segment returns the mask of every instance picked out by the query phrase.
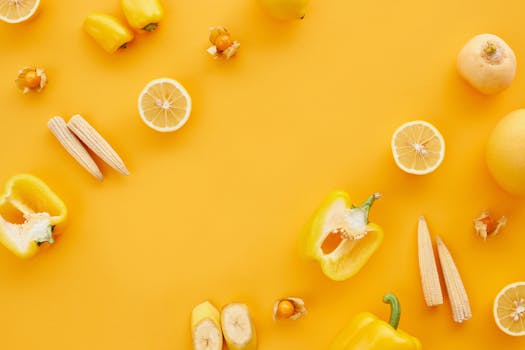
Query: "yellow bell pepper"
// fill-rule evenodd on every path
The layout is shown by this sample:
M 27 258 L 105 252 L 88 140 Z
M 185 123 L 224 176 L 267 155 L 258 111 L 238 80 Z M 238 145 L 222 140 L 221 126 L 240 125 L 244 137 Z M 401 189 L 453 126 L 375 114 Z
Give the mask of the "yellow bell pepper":
M 85 19 L 83 27 L 86 32 L 107 52 L 112 53 L 116 51 L 120 48 L 125 48 L 128 42 L 132 41 L 134 37 L 133 32 L 124 25 L 120 20 L 110 15 L 98 13 L 92 13 Z
M 400 307 L 396 296 L 390 293 L 384 296 L 384 302 L 391 305 L 391 316 L 388 324 L 372 314 L 366 312 L 358 315 L 343 329 L 329 346 L 329 350 L 418 350 L 422 349 L 422 345 L 418 339 L 398 329 L 400 317 Z
M 129 24 L 132 28 L 145 30 L 150 32 L 156 29 L 159 22 L 164 18 L 164 11 L 159 1 L 157 0 L 121 0 L 121 6 Z
M 380 226 L 369 222 L 368 218 L 370 209 L 375 200 L 381 196 L 377 194 L 372 195 L 362 205 L 357 207 L 352 205 L 347 193 L 340 191 L 335 191 L 329 195 L 314 214 L 312 218 L 302 233 L 301 246 L 303 254 L 308 258 L 318 261 L 325 275 L 333 280 L 340 281 L 348 279 L 359 271 L 381 244 L 383 237 L 383 232 Z
M 22 174 L 13 177 L 7 181 L 4 193 L 0 198 L 0 242 L 8 249 L 18 256 L 24 258 L 30 257 L 37 253 L 43 243 L 53 244 L 56 232 L 55 226 L 64 222 L 67 216 L 67 210 L 65 205 L 59 197 L 41 180 L 31 175 Z

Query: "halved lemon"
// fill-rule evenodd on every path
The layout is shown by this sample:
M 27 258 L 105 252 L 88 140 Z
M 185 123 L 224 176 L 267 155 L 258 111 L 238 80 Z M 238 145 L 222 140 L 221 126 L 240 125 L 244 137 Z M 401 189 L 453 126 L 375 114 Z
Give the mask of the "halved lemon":
M 40 0 L 0 0 L 0 19 L 8 23 L 20 23 L 26 21 L 32 17 L 36 12 L 40 4 Z
M 494 303 L 494 316 L 496 323 L 501 330 L 505 333 L 512 336 L 525 336 L 525 282 L 517 282 L 508 285 L 503 288 L 496 297 Z
M 190 96 L 184 87 L 178 82 L 169 78 L 159 78 L 148 83 L 141 93 L 138 100 L 138 107 L 141 118 L 150 128 L 160 132 L 169 132 L 177 130 L 183 126 L 187 121 L 190 115 L 192 105 Z
M 430 173 L 437 169 L 444 159 L 445 149 L 445 142 L 440 132 L 431 124 L 427 122 L 419 120 L 408 122 L 402 125 L 394 132 L 391 143 L 392 150 L 394 159 L 397 165 L 404 171 L 411 174 L 422 175 Z

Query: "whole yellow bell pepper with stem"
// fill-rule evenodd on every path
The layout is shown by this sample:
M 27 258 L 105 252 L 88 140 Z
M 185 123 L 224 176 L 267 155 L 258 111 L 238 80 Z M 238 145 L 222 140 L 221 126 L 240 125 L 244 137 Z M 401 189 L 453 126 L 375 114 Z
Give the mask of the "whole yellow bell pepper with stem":
M 378 319 L 375 315 L 366 312 L 359 314 L 343 329 L 340 332 L 330 345 L 328 350 L 418 350 L 422 349 L 422 345 L 418 339 L 398 329 L 400 318 L 400 307 L 399 302 L 394 294 L 389 293 L 385 295 L 383 301 L 391 305 L 391 315 L 388 323 Z
M 99 13 L 92 13 L 85 19 L 83 27 L 86 32 L 107 52 L 112 53 L 116 51 L 120 48 L 125 48 L 128 43 L 133 40 L 134 36 L 133 32 L 124 24 L 118 19 L 110 15 Z
M 27 258 L 36 254 L 44 243 L 52 244 L 57 231 L 54 227 L 65 222 L 67 215 L 67 209 L 62 200 L 40 179 L 32 175 L 23 174 L 15 176 L 8 180 L 4 192 L 0 197 L 0 243 L 19 257 Z
M 153 31 L 157 28 L 158 24 L 164 17 L 164 11 L 159 1 L 160 0 L 121 0 L 121 6 L 129 24 L 132 28 L 144 30 L 149 32 Z
M 352 206 L 348 193 L 341 191 L 334 191 L 326 198 L 304 229 L 301 238 L 301 250 L 307 258 L 318 261 L 325 275 L 333 280 L 340 281 L 345 280 L 356 274 L 365 264 L 378 248 L 383 240 L 383 232 L 380 226 L 369 222 L 369 214 L 372 204 L 381 196 L 377 193 L 372 195 L 360 206 Z

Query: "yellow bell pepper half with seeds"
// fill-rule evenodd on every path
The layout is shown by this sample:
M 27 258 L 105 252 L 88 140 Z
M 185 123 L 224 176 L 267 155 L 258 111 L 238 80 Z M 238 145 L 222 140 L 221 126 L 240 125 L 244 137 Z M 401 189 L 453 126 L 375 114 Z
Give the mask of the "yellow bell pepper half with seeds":
M 99 13 L 92 13 L 85 19 L 83 27 L 86 32 L 107 52 L 112 53 L 116 51 L 120 48 L 125 48 L 128 43 L 133 40 L 134 36 L 131 30 L 126 27 L 120 20 L 110 15 Z
M 340 281 L 348 279 L 359 271 L 381 244 L 383 237 L 383 232 L 380 226 L 368 221 L 369 212 L 373 202 L 381 196 L 377 193 L 371 196 L 360 206 L 353 206 L 347 193 L 340 191 L 335 191 L 328 196 L 315 213 L 303 232 L 301 240 L 302 250 L 306 257 L 318 261 L 325 275 L 333 280 Z
M 67 210 L 65 205 L 59 197 L 41 180 L 31 175 L 22 174 L 13 177 L 7 181 L 4 193 L 0 198 L 0 242 L 8 249 L 18 256 L 24 258 L 30 257 L 37 253 L 42 244 L 47 242 L 51 245 L 54 241 L 55 226 L 64 222 L 67 215 Z
M 132 28 L 145 30 L 149 32 L 153 31 L 157 28 L 158 24 L 164 17 L 164 11 L 159 1 L 157 0 L 121 0 L 121 6 L 129 24 Z
M 383 301 L 391 305 L 391 316 L 388 323 L 378 319 L 375 315 L 366 312 L 358 315 L 343 329 L 340 332 L 330 345 L 328 350 L 421 350 L 422 346 L 419 340 L 412 336 L 398 329 L 400 318 L 400 306 L 397 298 L 393 294 L 389 293 L 384 297 Z

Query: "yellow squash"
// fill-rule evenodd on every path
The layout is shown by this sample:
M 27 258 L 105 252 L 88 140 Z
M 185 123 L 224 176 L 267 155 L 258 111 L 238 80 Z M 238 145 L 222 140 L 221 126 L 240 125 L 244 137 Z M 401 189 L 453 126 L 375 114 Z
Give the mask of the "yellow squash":
M 54 243 L 55 226 L 64 222 L 67 216 L 67 210 L 65 205 L 59 197 L 41 180 L 31 175 L 22 174 L 13 177 L 7 182 L 4 193 L 0 198 L 0 243 L 18 256 L 24 258 L 30 257 L 37 253 L 42 244 L 46 242 L 50 244 Z

